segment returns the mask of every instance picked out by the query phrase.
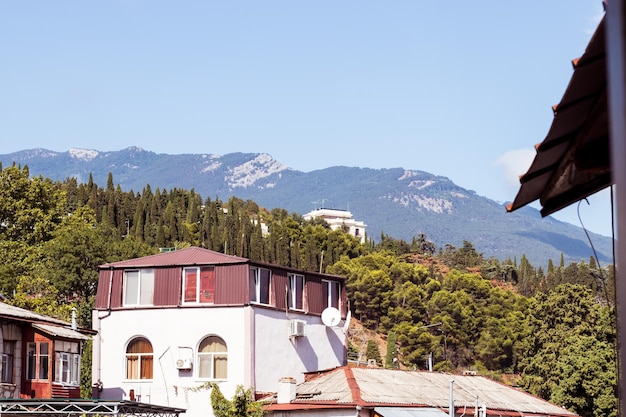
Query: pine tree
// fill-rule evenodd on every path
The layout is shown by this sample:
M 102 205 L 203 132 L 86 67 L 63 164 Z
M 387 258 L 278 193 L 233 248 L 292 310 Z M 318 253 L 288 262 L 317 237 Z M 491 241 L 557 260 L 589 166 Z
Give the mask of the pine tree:
M 369 339 L 367 343 L 366 348 L 366 357 L 368 361 L 371 360 L 375 360 L 377 365 L 379 365 L 382 363 L 382 359 L 380 353 L 377 343 L 373 339 Z
M 386 356 L 385 361 L 385 368 L 396 368 L 400 365 L 398 363 L 397 352 L 397 345 L 396 347 L 397 340 L 396 333 L 392 331 L 388 333 L 387 342 Z

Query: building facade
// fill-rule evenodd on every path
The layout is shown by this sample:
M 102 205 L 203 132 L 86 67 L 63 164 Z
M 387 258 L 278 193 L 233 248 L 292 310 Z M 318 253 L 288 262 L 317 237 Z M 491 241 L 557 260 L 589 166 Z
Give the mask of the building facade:
M 90 339 L 93 332 L 88 329 L 78 329 L 74 321 L 69 323 L 0 302 L 0 344 L 1 352 L 0 375 L 0 397 L 4 399 L 27 399 L 80 398 L 80 378 L 81 358 L 84 342 Z
M 350 211 L 325 208 L 321 208 L 311 211 L 303 216 L 305 220 L 309 220 L 317 218 L 321 218 L 325 220 L 332 230 L 343 230 L 361 240 L 361 243 L 365 243 L 366 237 L 366 226 L 364 222 L 354 220 Z
M 336 367 L 346 363 L 346 333 L 337 321 L 335 326 L 322 322 L 322 312 L 334 311 L 342 319 L 346 313 L 345 284 L 342 277 L 306 272 L 260 263 L 195 247 L 100 266 L 96 305 L 93 315 L 94 330 L 98 333 L 93 343 L 93 381 L 102 387 L 99 396 L 103 399 L 129 399 L 145 403 L 184 408 L 188 416 L 211 416 L 210 385 L 217 384 L 228 399 L 240 384 L 259 394 L 275 391 L 280 378 L 289 377 L 302 381 L 305 372 Z

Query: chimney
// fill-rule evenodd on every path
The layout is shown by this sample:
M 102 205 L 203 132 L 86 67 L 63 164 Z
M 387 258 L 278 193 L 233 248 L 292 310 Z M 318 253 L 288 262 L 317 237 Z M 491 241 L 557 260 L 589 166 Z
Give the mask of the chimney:
M 284 404 L 289 403 L 296 398 L 296 382 L 295 378 L 289 377 L 282 377 L 279 381 L 277 396 L 277 404 Z

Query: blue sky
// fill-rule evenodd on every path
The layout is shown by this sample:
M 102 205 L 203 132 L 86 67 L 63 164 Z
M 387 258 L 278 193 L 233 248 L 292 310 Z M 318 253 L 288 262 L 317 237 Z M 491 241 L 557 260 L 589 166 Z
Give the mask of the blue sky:
M 413 0 L 383 1 L 358 0 L 302 2 L 294 1 L 160 1 L 156 0 L 52 1 L 11 0 L 0 2 L 0 115 L 0 154 L 39 147 L 62 152 L 74 147 L 110 151 L 136 146 L 159 153 L 199 153 L 264 152 L 294 169 L 307 172 L 337 165 L 379 168 L 417 169 L 448 177 L 458 185 L 500 202 L 513 200 L 520 186 L 516 178 L 527 170 L 534 155 L 533 146 L 543 140 L 552 122 L 551 106 L 559 102 L 572 74 L 571 60 L 581 56 L 603 13 L 601 0 L 459 1 L 442 2 Z M 579 208 L 584 224 L 591 231 L 611 236 L 609 193 L 604 190 Z M 580 226 L 575 206 L 554 216 Z

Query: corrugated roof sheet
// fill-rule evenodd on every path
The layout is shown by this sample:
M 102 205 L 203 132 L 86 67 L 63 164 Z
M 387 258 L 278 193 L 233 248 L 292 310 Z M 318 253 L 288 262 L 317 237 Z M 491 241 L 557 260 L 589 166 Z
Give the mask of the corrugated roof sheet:
M 453 386 L 454 403 L 456 407 L 474 408 L 478 397 L 479 404 L 485 403 L 488 409 L 508 412 L 538 414 L 548 416 L 576 416 L 576 414 L 523 391 L 497 382 L 481 376 L 457 375 L 420 371 L 404 371 L 366 368 L 351 368 L 343 367 L 322 374 L 316 378 L 300 384 L 296 388 L 296 400 L 292 402 L 293 405 L 318 402 L 366 404 L 377 406 L 448 408 L 449 404 L 450 381 L 454 381 Z
M 122 268 L 135 267 L 140 268 L 176 265 L 184 266 L 191 265 L 230 264 L 248 262 L 249 260 L 245 258 L 229 255 L 197 247 L 190 247 L 148 256 L 101 265 L 100 269 L 109 268 Z
M 58 326 L 42 324 L 33 324 L 33 327 L 42 331 L 52 336 L 72 339 L 79 340 L 90 340 L 91 338 L 77 331 L 70 328 Z
M 53 323 L 70 326 L 70 323 L 44 315 L 38 314 L 28 310 L 10 305 L 2 302 L 0 302 L 0 316 L 9 318 L 13 318 L 24 321 L 37 322 L 43 322 Z
M 11 319 L 18 321 L 33 323 L 32 326 L 54 336 L 83 340 L 88 340 L 91 338 L 78 331 L 71 329 L 71 323 L 44 315 L 38 314 L 28 310 L 0 302 L 0 317 Z M 94 333 L 91 329 L 80 329 L 84 332 L 89 333 Z
M 296 401 L 307 401 L 313 399 L 316 401 L 332 401 L 340 403 L 353 403 L 354 401 L 352 397 L 351 390 L 343 371 L 339 372 L 332 372 L 297 386 L 296 393 Z
M 375 407 L 374 411 L 379 414 L 383 417 L 445 417 L 449 414 L 437 408 L 418 408 L 384 407 Z

